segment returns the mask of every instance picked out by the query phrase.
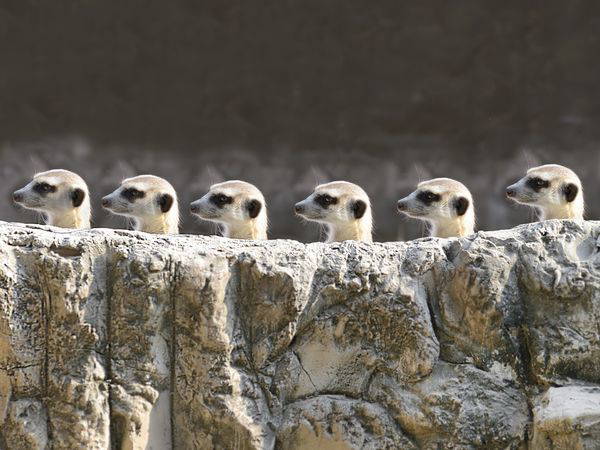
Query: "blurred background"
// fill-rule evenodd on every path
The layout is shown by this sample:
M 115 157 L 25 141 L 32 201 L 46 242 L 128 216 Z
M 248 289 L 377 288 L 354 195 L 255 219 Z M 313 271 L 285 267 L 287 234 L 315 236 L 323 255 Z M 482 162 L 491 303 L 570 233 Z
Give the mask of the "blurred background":
M 396 213 L 395 201 L 413 190 L 418 181 L 443 175 L 463 181 L 474 194 L 480 230 L 508 228 L 534 218 L 527 208 L 510 204 L 504 197 L 504 187 L 522 176 L 528 166 L 554 162 L 569 166 L 581 176 L 587 196 L 588 218 L 600 218 L 600 202 L 595 197 L 600 187 L 600 2 L 578 0 L 534 2 L 485 0 L 458 1 L 252 0 L 180 0 L 66 1 L 0 0 L 0 221 L 40 221 L 36 214 L 13 207 L 10 194 L 38 171 L 61 167 L 78 172 L 89 184 L 93 197 L 95 227 L 125 227 L 125 221 L 101 211 L 99 198 L 113 190 L 122 178 L 149 172 L 167 178 L 180 193 L 183 233 L 215 233 L 215 227 L 192 219 L 187 211 L 189 202 L 201 196 L 212 183 L 236 178 L 255 183 L 268 199 L 272 237 L 312 241 L 322 238 L 318 226 L 301 222 L 292 214 L 293 203 L 306 197 L 317 183 L 341 179 L 361 184 L 373 201 L 377 241 L 413 239 L 425 235 L 425 227 Z

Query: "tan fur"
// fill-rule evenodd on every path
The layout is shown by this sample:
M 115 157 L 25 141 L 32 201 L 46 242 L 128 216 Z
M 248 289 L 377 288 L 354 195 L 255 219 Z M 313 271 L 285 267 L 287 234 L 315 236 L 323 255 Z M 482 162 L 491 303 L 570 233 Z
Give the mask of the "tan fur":
M 47 224 L 58 227 L 78 229 L 85 229 L 90 228 L 91 210 L 88 186 L 84 180 L 78 175 L 70 171 L 62 169 L 55 169 L 35 174 L 31 182 L 13 194 L 15 196 L 22 195 L 22 201 L 16 202 L 28 209 L 32 209 L 44 213 Z M 46 183 L 56 188 L 56 191 L 41 195 L 34 191 L 34 186 L 39 183 Z M 74 189 L 81 189 L 85 196 L 80 206 L 74 206 L 71 194 Z
M 218 223 L 223 226 L 223 236 L 235 239 L 267 239 L 268 220 L 266 203 L 263 195 L 260 190 L 253 185 L 244 181 L 232 180 L 212 185 L 207 193 L 201 198 L 191 203 L 190 207 L 193 214 L 202 219 Z M 256 217 L 250 217 L 247 208 L 248 202 L 253 200 L 260 202 L 261 206 L 260 211 Z M 220 207 L 211 202 L 211 197 L 222 194 L 232 198 L 231 204 L 225 204 Z
M 103 199 L 103 206 L 115 214 L 122 215 L 134 219 L 135 230 L 149 233 L 162 234 L 177 234 L 179 226 L 179 216 L 177 195 L 172 185 L 162 178 L 152 175 L 141 175 L 123 180 L 119 188 Z M 122 196 L 123 191 L 132 188 L 144 193 L 144 198 L 134 200 L 133 204 Z M 158 200 L 164 194 L 171 196 L 173 203 L 167 212 L 161 212 Z
M 443 238 L 468 236 L 474 233 L 475 220 L 474 203 L 470 191 L 461 183 L 455 180 L 447 178 L 437 178 L 419 183 L 415 191 L 398 202 L 398 209 L 403 213 L 411 217 L 423 220 L 430 224 L 430 236 Z M 420 192 L 431 192 L 440 196 L 440 200 L 427 205 L 417 199 Z M 468 200 L 468 208 L 464 214 L 459 215 L 454 204 L 460 197 Z
M 358 185 L 344 181 L 335 181 L 317 186 L 312 194 L 304 200 L 296 204 L 296 213 L 308 220 L 326 224 L 328 232 L 327 242 L 354 240 L 366 242 L 372 242 L 372 228 L 373 224 L 370 200 L 365 191 Z M 314 201 L 317 197 L 325 194 L 337 199 L 337 203 L 324 209 Z M 353 216 L 351 208 L 353 202 L 362 201 L 367 205 L 363 216 L 357 219 Z
M 517 182 L 507 188 L 507 195 L 513 200 L 519 203 L 534 207 L 538 210 L 540 220 L 559 219 L 569 219 L 582 220 L 585 212 L 583 189 L 580 179 L 572 170 L 566 167 L 554 164 L 550 164 L 532 168 L 527 171 L 527 175 Z M 549 182 L 550 186 L 537 192 L 528 187 L 527 180 L 533 177 L 537 177 Z M 567 201 L 563 192 L 564 185 L 570 183 L 574 184 L 579 191 L 572 202 Z M 511 197 L 509 191 L 514 192 Z

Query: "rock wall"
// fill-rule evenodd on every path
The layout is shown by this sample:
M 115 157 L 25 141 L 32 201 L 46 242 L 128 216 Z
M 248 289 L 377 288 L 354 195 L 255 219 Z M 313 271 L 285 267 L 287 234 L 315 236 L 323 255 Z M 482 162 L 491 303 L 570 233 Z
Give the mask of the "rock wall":
M 165 449 L 227 449 L 365 448 L 600 449 L 600 222 L 551 221 L 498 232 L 481 232 L 469 238 L 374 244 L 352 243 L 304 245 L 293 241 L 247 242 L 200 236 L 156 236 L 133 232 L 99 229 L 71 232 L 39 226 L 1 223 L 0 231 L 0 449 Z

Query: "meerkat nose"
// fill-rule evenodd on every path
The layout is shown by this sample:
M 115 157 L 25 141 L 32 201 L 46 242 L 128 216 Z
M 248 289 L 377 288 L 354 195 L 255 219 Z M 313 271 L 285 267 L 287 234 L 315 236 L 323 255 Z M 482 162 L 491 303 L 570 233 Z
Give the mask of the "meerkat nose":
M 13 193 L 13 200 L 18 203 L 22 201 L 23 199 L 23 194 L 17 191 Z
M 401 200 L 400 199 L 397 203 L 397 208 L 399 211 L 403 211 L 407 209 L 407 205 L 405 201 Z
M 510 187 L 506 189 L 506 196 L 510 198 L 515 196 L 516 194 L 516 190 L 514 188 L 510 188 Z
M 304 212 L 304 206 L 299 203 L 297 203 L 296 205 L 295 203 L 294 209 L 297 214 L 302 214 L 300 213 Z
M 190 211 L 191 213 L 195 213 L 199 212 L 199 208 L 198 205 L 192 204 L 190 204 Z
M 108 208 L 111 204 L 111 202 L 109 198 L 105 197 L 101 200 L 102 207 Z

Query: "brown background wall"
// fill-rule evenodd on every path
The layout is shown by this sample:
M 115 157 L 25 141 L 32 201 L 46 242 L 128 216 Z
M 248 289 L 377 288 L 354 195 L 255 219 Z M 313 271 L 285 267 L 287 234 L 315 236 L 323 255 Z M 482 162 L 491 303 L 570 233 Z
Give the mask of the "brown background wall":
M 238 177 L 258 184 L 269 201 L 273 237 L 291 237 L 306 241 L 318 238 L 316 226 L 302 224 L 291 212 L 291 204 L 307 195 L 316 182 L 344 178 L 361 184 L 371 196 L 375 207 L 376 241 L 421 237 L 422 227 L 395 214 L 395 200 L 409 192 L 420 178 L 446 175 L 464 181 L 475 194 L 481 229 L 507 228 L 532 217 L 526 209 L 508 204 L 502 190 L 531 164 L 555 162 L 571 166 L 584 179 L 590 219 L 600 217 L 600 203 L 595 200 L 598 189 L 600 126 L 600 4 L 590 1 L 548 2 L 494 1 L 417 2 L 338 0 L 216 1 L 58 1 L 4 0 L 0 1 L 0 218 L 4 220 L 35 220 L 35 215 L 14 209 L 8 195 L 35 171 L 59 166 L 78 171 L 88 182 L 96 199 L 113 189 L 121 178 L 147 171 L 167 177 L 181 193 L 184 232 L 206 233 L 214 227 L 194 222 L 187 213 L 188 202 L 200 196 L 211 182 Z M 96 209 L 95 226 L 122 226 L 124 222 Z

